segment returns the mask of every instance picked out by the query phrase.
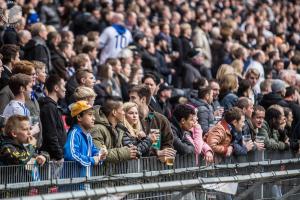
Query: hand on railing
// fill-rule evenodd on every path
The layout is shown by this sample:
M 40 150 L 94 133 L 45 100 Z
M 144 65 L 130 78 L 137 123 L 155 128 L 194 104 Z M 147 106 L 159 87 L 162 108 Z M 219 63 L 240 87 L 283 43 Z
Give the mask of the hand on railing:
M 137 159 L 138 158 L 137 155 L 138 152 L 137 147 L 131 144 L 130 146 L 129 144 L 130 148 L 129 146 L 130 154 L 130 158 L 133 159 Z
M 158 159 L 162 162 L 165 162 L 167 157 L 175 158 L 176 156 L 176 150 L 175 150 L 171 148 L 165 148 L 167 149 L 159 150 L 157 152 Z
M 233 147 L 231 146 L 229 146 L 226 153 L 226 157 L 230 157 L 233 152 Z
M 42 166 L 42 164 L 43 166 L 46 161 L 46 157 L 42 155 L 38 155 L 36 158 L 37 163 Z
M 204 158 L 206 162 L 207 165 L 213 163 L 214 161 L 213 153 L 210 151 L 209 151 L 205 154 Z
M 251 151 L 253 149 L 254 145 L 251 139 L 250 141 L 249 141 L 245 143 L 244 144 L 247 149 L 247 152 Z
M 95 160 L 94 165 L 97 166 L 99 164 L 100 160 L 99 155 L 97 156 L 93 156 L 94 162 Z
M 101 161 L 105 160 L 108 153 L 108 151 L 104 145 L 101 149 L 100 153 L 99 154 L 99 160 Z
M 264 143 L 253 142 L 255 143 L 253 144 L 255 144 L 258 151 L 260 151 L 265 150 L 264 145 Z

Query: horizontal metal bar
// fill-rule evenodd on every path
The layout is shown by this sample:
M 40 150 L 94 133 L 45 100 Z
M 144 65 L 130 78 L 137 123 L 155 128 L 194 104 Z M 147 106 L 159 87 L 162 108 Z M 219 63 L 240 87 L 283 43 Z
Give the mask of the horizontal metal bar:
M 264 166 L 271 166 L 285 164 L 296 163 L 300 162 L 300 158 L 293 158 L 295 159 L 277 160 L 267 161 L 251 162 L 247 163 L 227 164 L 215 165 L 204 167 L 194 167 L 184 168 L 165 170 L 145 172 L 134 173 L 122 174 L 116 174 L 112 176 L 106 176 L 108 175 L 101 176 L 83 177 L 79 177 L 64 179 L 54 179 L 30 182 L 3 184 L 0 185 L 0 190 L 11 190 L 32 187 L 48 186 L 57 185 L 76 184 L 90 182 L 100 182 L 112 180 L 132 179 L 143 178 L 149 178 L 158 177 L 162 175 L 170 175 L 168 174 L 176 175 L 186 173 L 201 172 L 224 169 L 236 169 L 249 167 Z
M 280 179 L 292 177 L 300 175 L 300 170 L 288 170 L 286 171 L 276 171 L 260 173 L 256 173 L 248 175 L 241 175 L 226 177 L 202 178 L 186 180 L 157 183 L 139 184 L 123 186 L 96 189 L 84 191 L 78 191 L 62 193 L 42 195 L 41 196 L 29 197 L 14 198 L 14 200 L 49 200 L 58 199 L 56 200 L 71 198 L 88 198 L 104 196 L 111 195 L 119 193 L 136 193 L 158 191 L 174 191 L 186 189 L 190 188 L 199 187 L 204 184 L 229 183 L 236 182 L 259 181 L 266 181 L 272 179 Z

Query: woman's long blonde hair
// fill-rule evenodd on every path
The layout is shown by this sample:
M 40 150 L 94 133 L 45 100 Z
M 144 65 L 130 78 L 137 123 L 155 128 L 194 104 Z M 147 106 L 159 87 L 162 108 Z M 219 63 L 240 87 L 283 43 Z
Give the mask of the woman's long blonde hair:
M 138 137 L 139 134 L 142 129 L 140 120 L 138 120 L 138 123 L 134 125 L 129 123 L 127 120 L 125 115 L 123 124 L 124 124 L 125 127 L 129 130 L 130 134 L 134 137 Z M 125 113 L 126 114 L 128 114 L 127 113 L 131 108 L 136 107 L 138 110 L 138 107 L 136 103 L 131 102 L 127 102 L 123 104 L 123 109 Z

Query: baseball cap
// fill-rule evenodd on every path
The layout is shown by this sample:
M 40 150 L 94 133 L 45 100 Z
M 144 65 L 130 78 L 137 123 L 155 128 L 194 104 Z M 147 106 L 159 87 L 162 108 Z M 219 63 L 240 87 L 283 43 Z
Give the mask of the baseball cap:
M 71 111 L 71 117 L 74 117 L 80 114 L 81 112 L 91 109 L 92 107 L 93 106 L 89 105 L 87 101 L 78 101 L 74 103 L 69 106 L 69 108 Z

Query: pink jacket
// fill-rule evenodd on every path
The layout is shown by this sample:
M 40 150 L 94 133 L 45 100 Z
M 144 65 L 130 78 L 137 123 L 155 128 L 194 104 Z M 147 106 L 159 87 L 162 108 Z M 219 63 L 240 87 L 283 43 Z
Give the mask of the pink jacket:
M 191 129 L 192 135 L 193 136 L 188 135 L 186 136 L 190 142 L 194 145 L 196 158 L 196 164 L 198 164 L 198 155 L 201 154 L 205 156 L 208 151 L 209 151 L 213 152 L 210 146 L 205 142 L 204 142 L 202 137 L 203 131 L 200 125 L 198 124 L 193 128 Z

